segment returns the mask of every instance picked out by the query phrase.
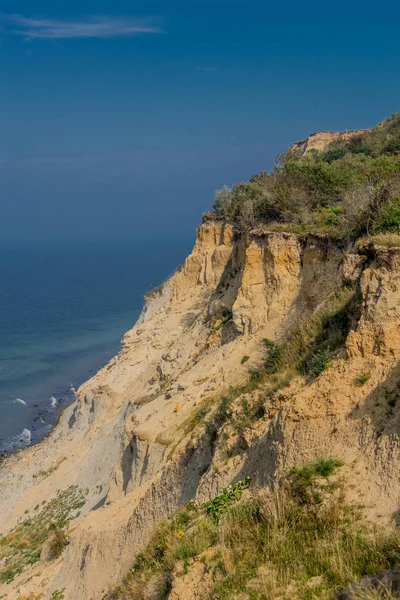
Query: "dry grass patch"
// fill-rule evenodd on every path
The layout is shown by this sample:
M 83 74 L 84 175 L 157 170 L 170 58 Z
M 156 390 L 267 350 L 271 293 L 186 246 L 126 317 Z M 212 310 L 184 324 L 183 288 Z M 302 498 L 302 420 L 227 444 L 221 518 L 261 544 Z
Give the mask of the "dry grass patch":
M 370 245 L 381 246 L 392 248 L 400 248 L 400 235 L 393 233 L 385 233 L 372 236 L 368 236 L 360 238 L 356 243 L 355 246 L 356 249 L 361 249 Z

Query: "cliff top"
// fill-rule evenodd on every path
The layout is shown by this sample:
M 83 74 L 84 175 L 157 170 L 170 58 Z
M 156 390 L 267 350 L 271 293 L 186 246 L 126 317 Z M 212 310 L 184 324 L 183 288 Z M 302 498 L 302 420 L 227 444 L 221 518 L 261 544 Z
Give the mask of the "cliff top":
M 277 158 L 275 168 L 270 172 L 265 171 L 251 177 L 249 181 L 236 184 L 231 189 L 226 187 L 216 192 L 212 213 L 207 213 L 207 218 L 231 223 L 237 231 L 244 231 L 253 227 L 264 226 L 302 233 L 315 231 L 324 232 L 353 241 L 365 235 L 385 233 L 400 233 L 400 203 L 399 199 L 400 179 L 400 112 L 371 129 L 340 132 L 318 132 L 295 144 Z

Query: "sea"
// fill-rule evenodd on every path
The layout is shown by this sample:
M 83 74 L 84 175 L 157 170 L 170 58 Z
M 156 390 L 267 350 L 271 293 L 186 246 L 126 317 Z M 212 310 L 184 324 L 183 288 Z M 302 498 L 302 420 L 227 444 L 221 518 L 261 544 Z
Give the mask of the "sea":
M 123 334 L 131 328 L 139 316 L 143 305 L 143 296 L 166 279 L 186 257 L 190 251 L 193 240 L 167 241 L 150 239 L 146 240 L 104 241 L 0 242 L 0 453 L 11 451 L 40 441 L 50 432 L 61 410 L 74 399 L 77 388 L 118 353 Z

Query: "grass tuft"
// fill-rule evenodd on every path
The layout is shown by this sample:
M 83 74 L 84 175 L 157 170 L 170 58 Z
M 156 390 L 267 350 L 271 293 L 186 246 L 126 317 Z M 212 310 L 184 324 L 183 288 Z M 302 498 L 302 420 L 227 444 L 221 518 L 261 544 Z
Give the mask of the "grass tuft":
M 361 387 L 366 383 L 368 382 L 371 377 L 371 374 L 367 372 L 362 372 L 364 373 L 360 373 L 355 379 L 354 382 L 356 386 Z

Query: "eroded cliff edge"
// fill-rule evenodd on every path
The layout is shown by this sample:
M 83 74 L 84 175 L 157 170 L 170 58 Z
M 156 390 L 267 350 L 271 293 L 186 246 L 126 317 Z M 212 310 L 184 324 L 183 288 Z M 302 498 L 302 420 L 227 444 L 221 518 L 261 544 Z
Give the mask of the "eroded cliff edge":
M 136 326 L 124 337 L 120 354 L 79 390 L 77 403 L 67 409 L 52 436 L 45 443 L 9 460 L 1 471 L 0 533 L 7 533 L 59 491 L 74 487 L 85 492 L 85 502 L 77 519 L 71 521 L 68 533 L 71 542 L 57 560 L 43 560 L 0 587 L 0 594 L 8 600 L 33 594 L 46 600 L 57 590 L 63 590 L 65 600 L 98 600 L 123 577 L 148 538 L 154 525 L 191 500 L 207 501 L 226 485 L 249 475 L 263 486 L 290 466 L 331 454 L 344 462 L 344 476 L 351 478 L 351 495 L 363 497 L 371 519 L 388 523 L 399 506 L 399 414 L 396 402 L 400 370 L 398 363 L 400 354 L 400 249 L 371 246 L 353 252 L 328 236 L 288 234 L 254 230 L 236 239 L 230 226 L 208 222 L 199 227 L 195 246 L 180 272 L 147 296 L 144 311 Z M 241 388 L 264 361 L 263 339 L 284 341 L 296 327 L 318 314 L 342 288 L 351 284 L 359 299 L 359 309 L 343 349 L 339 349 L 329 367 L 318 378 L 293 377 L 284 389 L 264 396 L 262 386 L 246 393 L 249 401 L 263 404 L 261 416 L 239 433 L 225 426 L 225 435 L 208 436 L 195 417 L 204 409 L 211 410 L 218 399 L 232 387 Z M 361 388 L 353 382 L 364 371 L 371 375 Z

